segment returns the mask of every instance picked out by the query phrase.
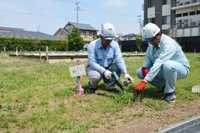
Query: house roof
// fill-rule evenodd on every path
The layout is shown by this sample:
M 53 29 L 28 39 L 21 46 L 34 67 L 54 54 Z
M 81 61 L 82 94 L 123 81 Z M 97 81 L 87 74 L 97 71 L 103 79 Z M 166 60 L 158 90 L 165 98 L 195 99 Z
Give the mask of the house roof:
M 63 28 L 59 28 L 54 34 L 55 37 L 56 35 L 56 34 L 60 32 L 65 32 L 63 33 L 68 34 L 68 31 Z
M 120 38 L 118 39 L 123 41 L 124 39 L 124 41 L 131 40 L 136 40 L 136 34 L 132 33 L 128 33 L 130 34 L 123 35 L 119 37 Z
M 65 26 L 70 25 L 72 25 L 79 29 L 83 30 L 87 30 L 96 31 L 98 30 L 96 29 L 89 24 L 85 24 L 79 23 L 78 24 L 73 22 L 67 22 L 69 23 Z
M 25 29 L 18 28 L 4 27 L 0 27 L 0 37 L 13 37 L 17 38 L 32 39 L 47 40 L 57 40 L 57 38 L 51 35 L 46 34 L 41 32 L 27 31 L 23 30 Z
M 0 26 L 0 30 L 25 30 L 21 28 L 6 27 L 4 27 Z
M 132 33 L 128 33 L 130 34 L 123 35 L 122 37 L 136 37 L 136 34 Z

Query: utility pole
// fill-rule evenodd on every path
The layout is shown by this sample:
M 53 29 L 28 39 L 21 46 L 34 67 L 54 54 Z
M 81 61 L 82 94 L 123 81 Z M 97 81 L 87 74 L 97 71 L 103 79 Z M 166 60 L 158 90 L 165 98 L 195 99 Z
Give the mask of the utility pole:
M 76 6 L 76 21 L 78 27 L 79 19 L 79 14 L 80 6 L 80 2 L 76 0 L 75 4 Z
M 141 15 L 136 16 L 138 17 L 139 29 L 140 35 L 142 35 L 142 22 Z

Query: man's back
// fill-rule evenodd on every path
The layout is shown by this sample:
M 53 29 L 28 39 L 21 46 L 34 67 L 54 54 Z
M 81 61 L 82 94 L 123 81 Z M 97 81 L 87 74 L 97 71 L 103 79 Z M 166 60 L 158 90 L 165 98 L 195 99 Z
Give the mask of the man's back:
M 147 50 L 147 54 L 151 60 L 153 64 L 157 58 L 162 58 L 164 56 L 165 56 L 164 58 L 168 58 L 168 60 L 173 60 L 179 62 L 184 65 L 188 67 L 189 67 L 189 63 L 179 44 L 173 39 L 170 37 L 164 34 L 162 34 L 162 35 L 159 47 L 157 49 L 154 47 L 153 46 L 149 46 Z

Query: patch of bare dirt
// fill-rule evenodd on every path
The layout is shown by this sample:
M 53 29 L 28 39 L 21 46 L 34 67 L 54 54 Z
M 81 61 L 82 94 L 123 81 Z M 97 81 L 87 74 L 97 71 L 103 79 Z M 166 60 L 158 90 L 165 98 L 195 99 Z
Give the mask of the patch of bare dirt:
M 198 100 L 194 100 L 194 101 L 186 103 L 177 103 L 170 105 L 170 106 L 167 110 L 161 111 L 157 111 L 157 112 L 147 109 L 145 109 L 143 105 L 137 105 L 133 107 L 128 107 L 124 109 L 119 113 L 121 114 L 130 114 L 128 115 L 126 116 L 131 116 L 130 115 L 131 112 L 133 117 L 128 117 L 124 116 L 124 118 L 112 120 L 110 121 L 109 122 L 110 118 L 108 119 L 109 125 L 103 125 L 97 128 L 93 128 L 89 130 L 89 133 L 148 133 L 157 132 L 159 129 L 167 127 L 170 125 L 183 120 L 189 118 L 193 116 L 199 116 L 200 114 L 200 101 Z M 112 116 L 113 115 L 109 116 L 112 117 Z

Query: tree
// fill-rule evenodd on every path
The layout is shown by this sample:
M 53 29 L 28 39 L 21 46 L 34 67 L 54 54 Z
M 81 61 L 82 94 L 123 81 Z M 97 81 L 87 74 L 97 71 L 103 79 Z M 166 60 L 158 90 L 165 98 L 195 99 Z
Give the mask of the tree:
M 68 36 L 68 50 L 71 51 L 78 51 L 82 49 L 84 44 L 84 42 L 82 38 L 81 37 L 80 32 L 77 28 L 73 28 L 71 31 L 71 32 Z
M 139 52 L 142 52 L 142 36 L 140 35 L 136 35 L 136 46 Z

